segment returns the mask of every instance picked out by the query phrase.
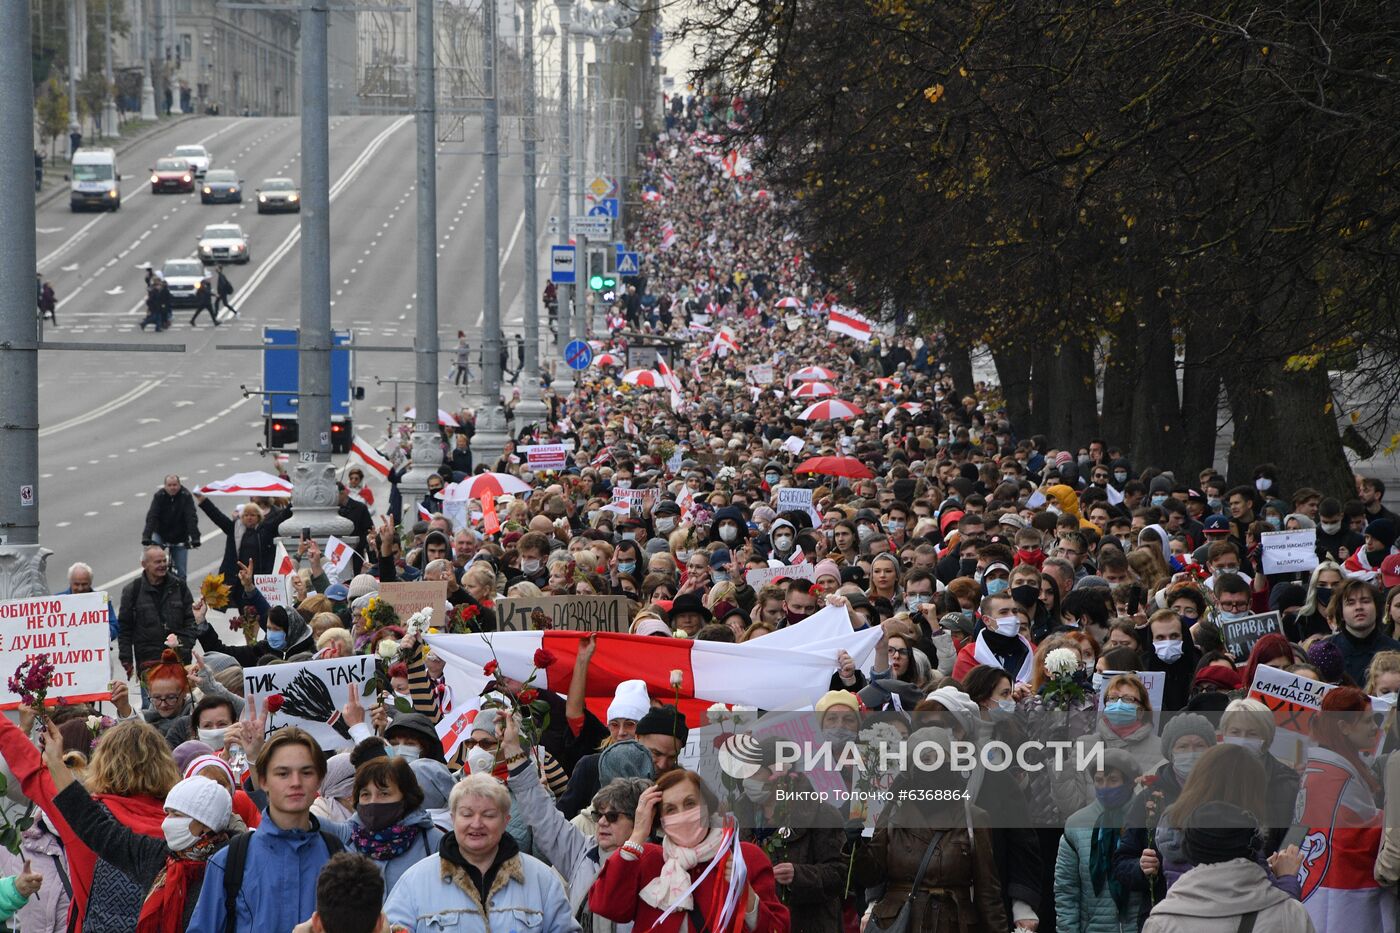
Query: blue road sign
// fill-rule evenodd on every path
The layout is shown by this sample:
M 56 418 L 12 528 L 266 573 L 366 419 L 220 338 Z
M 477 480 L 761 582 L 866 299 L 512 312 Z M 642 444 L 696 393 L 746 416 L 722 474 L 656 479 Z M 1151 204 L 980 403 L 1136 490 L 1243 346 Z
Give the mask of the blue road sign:
M 550 274 L 552 283 L 570 285 L 576 284 L 576 256 L 575 247 L 556 245 L 551 248 L 551 267 Z
M 589 208 L 588 213 L 589 216 L 605 216 L 613 218 L 617 218 L 619 214 L 619 200 L 616 198 L 606 198 Z
M 569 367 L 574 370 L 584 370 L 591 364 L 593 357 L 592 349 L 585 341 L 575 340 L 566 345 L 564 352 L 564 360 Z
M 639 274 L 639 253 L 635 252 L 623 252 L 618 254 L 616 265 L 616 273 L 621 276 L 634 276 Z

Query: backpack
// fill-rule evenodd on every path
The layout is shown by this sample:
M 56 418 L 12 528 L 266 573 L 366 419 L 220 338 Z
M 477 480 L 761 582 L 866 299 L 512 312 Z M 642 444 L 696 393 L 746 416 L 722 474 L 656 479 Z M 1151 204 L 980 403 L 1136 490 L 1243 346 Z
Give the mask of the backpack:
M 228 857 L 225 867 L 224 882 L 225 913 L 224 933 L 236 933 L 236 898 L 241 888 L 251 839 L 253 832 L 249 831 L 233 837 L 227 845 Z M 313 816 L 312 824 L 324 840 L 328 855 L 332 857 L 343 851 L 344 847 L 339 838 L 327 831 L 320 829 L 319 823 Z

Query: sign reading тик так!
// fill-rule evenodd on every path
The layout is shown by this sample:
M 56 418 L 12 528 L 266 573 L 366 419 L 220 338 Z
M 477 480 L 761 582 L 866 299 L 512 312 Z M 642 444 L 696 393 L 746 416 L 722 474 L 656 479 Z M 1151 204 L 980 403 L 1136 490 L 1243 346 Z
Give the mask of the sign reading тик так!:
M 108 598 L 105 592 L 29 598 L 0 602 L 0 656 L 4 657 L 4 670 L 0 672 L 0 709 L 15 709 L 20 698 L 8 689 L 7 682 L 16 667 L 27 659 L 44 653 L 55 668 L 47 694 L 50 703 L 60 698 L 74 702 L 90 702 L 109 699 L 110 663 L 109 651 Z

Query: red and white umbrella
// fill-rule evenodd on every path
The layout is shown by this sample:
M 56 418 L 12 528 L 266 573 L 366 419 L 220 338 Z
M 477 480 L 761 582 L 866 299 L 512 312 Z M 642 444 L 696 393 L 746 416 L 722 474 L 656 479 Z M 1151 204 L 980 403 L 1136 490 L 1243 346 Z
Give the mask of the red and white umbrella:
M 905 411 L 912 415 L 920 413 L 923 409 L 922 403 L 914 402 L 904 402 L 890 408 L 885 414 L 881 420 L 885 423 L 890 423 L 899 411 Z
M 777 301 L 774 307 L 784 309 L 799 309 L 803 306 L 801 301 L 797 298 L 793 296 L 787 296 Z
M 873 380 L 873 384 L 882 390 L 886 390 L 892 388 L 899 388 L 902 384 L 898 379 L 887 377 L 880 377 Z
M 808 366 L 791 373 L 788 377 L 789 383 L 803 381 L 831 381 L 837 379 L 837 374 L 830 370 L 816 366 Z
M 492 500 L 503 495 L 524 495 L 530 492 L 532 487 L 519 478 L 510 474 L 494 472 L 485 472 L 468 477 L 459 483 L 448 485 L 440 495 L 444 501 L 459 502 L 474 499 L 481 501 L 488 499 Z
M 664 378 L 659 372 L 652 370 L 638 369 L 629 371 L 623 375 L 622 380 L 626 383 L 640 387 L 651 388 L 660 388 L 665 386 Z
M 291 495 L 293 487 L 290 481 L 264 471 L 255 471 L 235 474 L 226 479 L 209 483 L 196 489 L 195 492 L 205 496 L 256 496 L 283 497 Z
M 794 398 L 817 398 L 836 394 L 835 388 L 824 382 L 804 382 L 791 392 Z
M 864 414 L 863 410 L 851 403 L 837 399 L 831 399 L 818 402 L 806 408 L 798 417 L 805 421 L 842 420 L 858 417 Z
M 600 367 L 619 367 L 625 365 L 625 360 L 615 354 L 607 353 L 603 353 L 594 358 L 594 364 Z
M 438 409 L 438 421 L 439 425 L 451 427 L 457 427 L 459 424 L 455 417 L 450 413 L 442 409 Z M 416 416 L 416 410 L 411 407 L 403 412 L 402 418 L 406 421 L 413 421 Z

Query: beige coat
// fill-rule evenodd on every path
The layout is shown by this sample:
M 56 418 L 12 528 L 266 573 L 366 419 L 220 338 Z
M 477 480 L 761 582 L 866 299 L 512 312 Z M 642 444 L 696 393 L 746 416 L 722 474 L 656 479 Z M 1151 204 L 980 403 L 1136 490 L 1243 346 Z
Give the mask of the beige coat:
M 1166 897 L 1153 908 L 1141 933 L 1236 933 L 1245 914 L 1258 910 L 1254 929 L 1260 933 L 1317 933 L 1305 907 L 1281 890 L 1271 885 L 1263 868 L 1257 862 L 1242 858 L 1226 862 L 1200 866 L 1183 874 L 1170 889 Z

